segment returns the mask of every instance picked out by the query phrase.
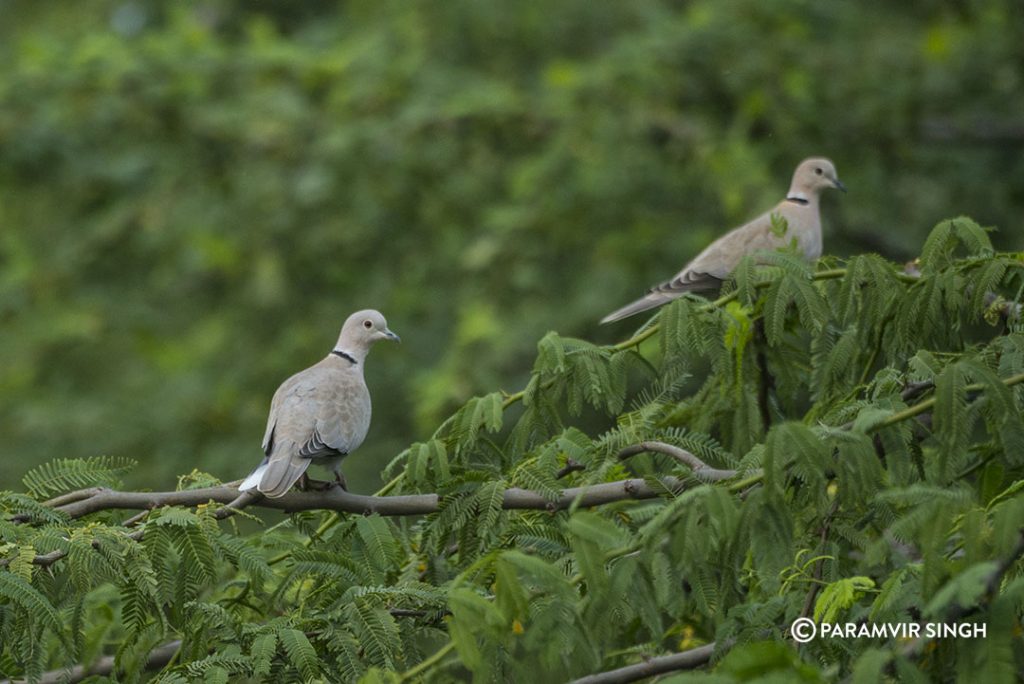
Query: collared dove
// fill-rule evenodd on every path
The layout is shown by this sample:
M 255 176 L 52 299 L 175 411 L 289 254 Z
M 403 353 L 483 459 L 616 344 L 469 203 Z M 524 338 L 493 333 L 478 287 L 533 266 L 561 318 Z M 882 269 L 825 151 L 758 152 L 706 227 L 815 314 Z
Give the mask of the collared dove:
M 345 321 L 334 349 L 320 362 L 292 376 L 279 387 L 273 397 L 262 447 L 265 457 L 259 467 L 243 481 L 239 488 L 243 491 L 254 489 L 267 496 L 276 498 L 285 494 L 314 461 L 331 469 L 339 486 L 346 487 L 340 469 L 341 460 L 363 443 L 369 427 L 371 416 L 371 399 L 363 376 L 363 364 L 371 346 L 378 340 L 400 341 L 398 336 L 389 330 L 382 314 L 374 310 L 363 310 L 353 314 Z
M 610 323 L 661 305 L 679 297 L 685 292 L 714 289 L 726 279 L 745 255 L 760 250 L 771 250 L 790 244 L 794 239 L 798 248 L 808 260 L 818 259 L 822 251 L 822 239 L 818 196 L 823 189 L 834 187 L 846 192 L 846 188 L 838 179 L 833 162 L 824 158 L 807 158 L 796 167 L 787 196 L 776 207 L 714 241 L 670 280 L 654 287 L 643 297 L 619 309 L 603 318 L 601 323 Z

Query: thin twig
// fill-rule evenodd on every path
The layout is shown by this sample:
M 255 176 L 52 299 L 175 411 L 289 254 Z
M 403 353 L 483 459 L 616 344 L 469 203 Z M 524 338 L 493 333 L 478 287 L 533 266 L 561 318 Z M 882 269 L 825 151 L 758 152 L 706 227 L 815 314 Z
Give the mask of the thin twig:
M 924 413 L 930 409 L 935 405 L 936 401 L 935 396 L 928 399 L 904 410 L 894 413 L 876 425 L 874 429 L 890 426 L 907 419 Z M 1024 372 L 1001 380 L 1003 384 L 1009 387 L 1024 382 Z M 966 393 L 981 391 L 985 389 L 986 385 L 982 383 L 978 383 L 965 386 Z
M 560 479 L 573 472 L 585 471 L 586 467 L 585 465 L 571 458 L 567 458 L 565 465 L 556 472 L 555 477 L 556 479 Z
M 63 494 L 46 501 L 43 505 L 50 507 L 55 508 L 87 498 L 91 496 L 96 492 L 98 488 L 94 487 L 81 489 Z
M 455 641 L 450 641 L 432 655 L 419 663 L 405 672 L 400 674 L 398 678 L 399 683 L 418 677 L 425 672 L 441 663 L 447 655 L 455 649 Z
M 225 506 L 219 509 L 214 513 L 214 517 L 219 520 L 225 519 L 237 513 L 245 507 L 254 503 L 264 497 L 261 493 L 250 491 L 241 492 L 235 499 Z
M 646 452 L 655 452 L 667 455 L 690 468 L 695 476 L 702 480 L 714 482 L 729 479 L 738 475 L 738 471 L 730 469 L 717 469 L 710 466 L 692 453 L 678 447 L 659 441 L 645 441 L 634 445 L 628 446 L 619 451 L 618 458 L 622 460 Z
M 434 610 L 393 608 L 388 610 L 392 617 L 401 618 L 418 618 L 430 616 L 444 616 L 451 615 L 451 611 L 444 608 L 439 608 Z
M 53 551 L 35 556 L 32 560 L 32 563 L 39 566 L 46 567 L 67 556 L 69 552 L 59 549 Z M 143 538 L 144 530 L 141 529 L 125 536 L 127 540 L 139 541 Z M 5 567 L 10 563 L 11 559 L 2 559 L 0 562 L 0 567 Z M 91 544 L 92 548 L 98 549 L 100 545 L 100 540 L 93 540 Z
M 123 527 L 133 527 L 144 520 L 148 517 L 151 511 L 147 509 L 140 512 L 130 517 L 123 522 Z
M 63 494 L 45 501 L 42 505 L 53 508 L 57 507 L 87 498 L 93 495 L 98 488 L 93 487 L 89 488 L 77 490 Z M 9 521 L 15 523 L 25 523 L 33 519 L 30 513 L 22 513 L 10 516 Z
M 915 398 L 935 385 L 933 380 L 923 380 L 921 381 L 913 381 L 907 383 L 901 393 L 901 399 L 904 401 L 908 401 Z

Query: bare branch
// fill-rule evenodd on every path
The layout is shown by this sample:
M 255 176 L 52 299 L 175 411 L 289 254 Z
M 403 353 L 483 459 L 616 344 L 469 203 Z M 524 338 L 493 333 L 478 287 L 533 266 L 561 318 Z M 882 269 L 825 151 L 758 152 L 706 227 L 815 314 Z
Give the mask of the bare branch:
M 674 671 L 694 669 L 708 663 L 714 653 L 715 643 L 710 644 L 675 654 L 648 659 L 643 662 L 608 671 L 586 676 L 572 681 L 570 684 L 623 684 Z
M 870 427 L 867 432 L 873 432 L 909 419 L 917 417 L 930 411 L 937 401 L 934 396 L 925 400 L 894 413 Z M 1010 387 L 1024 382 L 1024 372 L 1012 376 L 1000 379 L 1005 386 Z M 987 387 L 981 382 L 965 386 L 965 391 L 969 393 L 982 391 Z M 850 421 L 838 427 L 839 429 L 848 430 L 853 429 L 854 421 Z
M 334 487 L 328 490 L 307 492 L 292 491 L 279 498 L 263 498 L 243 504 L 235 503 L 243 498 L 234 487 L 221 486 L 198 489 L 166 492 L 134 492 L 99 489 L 89 498 L 74 502 L 59 509 L 75 519 L 102 510 L 143 510 L 164 506 L 194 506 L 214 502 L 232 505 L 237 508 L 247 505 L 286 511 L 329 510 L 359 514 L 378 514 L 386 516 L 424 515 L 439 511 L 439 496 L 433 493 L 389 496 L 371 496 L 356 494 Z M 503 509 L 563 510 L 576 503 L 585 507 L 601 505 L 623 500 L 656 498 L 661 490 L 652 488 L 643 478 L 630 479 L 564 489 L 556 499 L 549 499 L 537 492 L 519 488 L 505 489 Z M 679 478 L 666 477 L 662 480 L 669 489 L 680 489 L 684 484 Z M 712 480 L 721 472 L 732 472 L 708 470 Z
M 63 494 L 44 502 L 44 506 L 54 507 L 58 507 L 87 498 L 95 493 L 96 488 L 85 488 Z
M 451 615 L 451 611 L 446 608 L 440 608 L 432 610 L 416 609 L 390 608 L 389 612 L 393 617 L 400 618 L 445 617 L 443 616 Z
M 218 519 L 223 519 L 250 505 L 286 511 L 329 510 L 366 515 L 375 513 L 386 516 L 424 515 L 439 511 L 439 495 L 423 494 L 388 496 L 371 496 L 355 494 L 336 487 L 322 491 L 292 491 L 279 498 L 268 498 L 249 492 L 240 493 L 234 486 L 224 486 L 169 492 L 128 492 L 99 488 L 93 489 L 90 497 L 74 501 L 59 509 L 74 519 L 103 510 L 150 510 L 163 506 L 197 506 L 214 502 L 227 504 L 213 515 Z M 537 492 L 519 488 L 505 489 L 502 508 L 509 510 L 564 510 L 575 504 L 584 507 L 598 506 L 625 500 L 655 499 L 665 489 L 652 487 L 642 478 L 624 480 L 564 489 L 556 499 L 550 499 Z M 47 567 L 67 555 L 63 549 L 35 556 L 32 563 Z M 685 483 L 678 478 L 666 477 L 660 480 L 665 488 L 675 491 L 685 489 Z M 144 533 L 144 527 L 126 536 L 139 541 Z M 8 565 L 11 559 L 2 559 L 0 567 Z
M 240 494 L 231 502 L 226 506 L 216 511 L 214 517 L 219 520 L 225 519 L 235 514 L 247 506 L 251 505 L 263 497 L 258 492 L 246 491 Z
M 586 467 L 585 465 L 571 458 L 567 458 L 565 465 L 556 472 L 555 477 L 556 479 L 560 479 L 573 472 L 585 471 Z
M 133 527 L 144 520 L 149 514 L 150 510 L 146 509 L 132 516 L 123 522 L 124 527 Z
M 45 567 L 51 565 L 67 555 L 66 551 L 58 549 L 44 554 L 37 555 L 32 561 L 33 564 Z M 142 539 L 144 531 L 140 529 L 130 534 L 126 535 L 127 539 L 138 541 Z M 9 559 L 0 560 L 0 568 L 8 565 L 10 561 Z M 91 545 L 94 549 L 99 548 L 100 541 L 94 540 Z
M 104 656 L 88 667 L 82 665 L 46 672 L 35 682 L 39 684 L 73 684 L 93 676 L 106 676 L 112 674 L 115 669 L 115 656 Z M 177 640 L 156 648 L 150 653 L 145 666 L 145 670 L 154 670 L 162 668 L 173 658 L 180 648 L 181 641 Z M 0 684 L 21 684 L 27 680 L 7 680 L 0 681 Z
M 682 464 L 688 466 L 699 479 L 712 482 L 725 480 L 737 476 L 738 471 L 729 469 L 717 469 L 710 466 L 693 454 L 678 447 L 659 441 L 645 441 L 638 444 L 625 447 L 619 452 L 618 457 L 624 459 L 646 452 L 655 452 L 667 455 L 675 459 Z
M 907 382 L 901 394 L 901 399 L 904 401 L 908 401 L 918 396 L 934 386 L 934 381 L 930 380 L 924 380 L 920 381 Z
M 87 498 L 95 492 L 96 488 L 89 488 L 72 491 L 55 497 L 43 502 L 44 506 L 54 508 Z M 29 522 L 32 518 L 30 514 L 26 513 L 10 516 L 9 521 L 16 523 L 24 523 Z

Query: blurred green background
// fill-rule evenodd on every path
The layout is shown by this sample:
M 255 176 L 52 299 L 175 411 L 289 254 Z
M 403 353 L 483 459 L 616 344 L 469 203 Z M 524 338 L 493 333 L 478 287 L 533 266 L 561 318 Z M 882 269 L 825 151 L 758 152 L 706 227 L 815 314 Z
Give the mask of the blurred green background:
M 964 213 L 1001 230 L 993 239 L 1001 250 L 1021 250 L 1024 189 L 1024 21 L 1019 0 L 940 2 L 745 0 L 522 1 L 492 0 L 308 2 L 222 0 L 166 2 L 0 0 L 0 488 L 16 488 L 26 469 L 51 458 L 111 454 L 141 461 L 130 485 L 165 490 L 194 466 L 228 480 L 245 475 L 257 461 L 270 397 L 281 380 L 325 355 L 350 311 L 379 307 L 405 344 L 376 347 L 366 368 L 376 414 L 369 438 L 345 468 L 353 490 L 372 491 L 383 464 L 472 394 L 522 387 L 544 331 L 614 342 L 641 320 L 601 329 L 595 321 L 676 270 L 710 239 L 780 200 L 798 160 L 816 154 L 831 156 L 851 193 L 825 198 L 826 252 L 841 255 L 874 250 L 894 259 L 911 258 L 937 220 Z

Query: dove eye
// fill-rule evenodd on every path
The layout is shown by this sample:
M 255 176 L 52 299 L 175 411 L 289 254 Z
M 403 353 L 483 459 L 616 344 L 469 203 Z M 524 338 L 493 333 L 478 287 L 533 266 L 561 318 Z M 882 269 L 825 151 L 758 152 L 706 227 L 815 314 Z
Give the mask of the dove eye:
M 364 328 L 369 329 L 373 327 L 372 321 L 368 320 L 365 320 L 363 324 Z
M 822 175 L 822 170 L 820 167 L 816 167 L 818 168 L 815 168 L 815 173 L 818 175 Z

